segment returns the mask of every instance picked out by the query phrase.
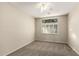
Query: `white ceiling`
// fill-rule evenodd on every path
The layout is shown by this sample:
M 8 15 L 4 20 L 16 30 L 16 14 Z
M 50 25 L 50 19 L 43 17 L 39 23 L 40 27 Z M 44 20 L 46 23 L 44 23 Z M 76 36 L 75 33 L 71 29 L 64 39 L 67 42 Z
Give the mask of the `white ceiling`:
M 63 15 L 68 13 L 72 10 L 75 5 L 79 4 L 79 3 L 75 2 L 71 3 L 73 2 L 51 2 L 51 5 L 49 7 L 51 8 L 46 12 L 41 12 L 41 8 L 40 10 L 39 6 L 36 6 L 40 3 L 38 2 L 11 2 L 13 3 L 9 3 L 20 9 L 24 12 L 32 16 L 37 17 L 41 17 L 50 16 L 54 16 Z

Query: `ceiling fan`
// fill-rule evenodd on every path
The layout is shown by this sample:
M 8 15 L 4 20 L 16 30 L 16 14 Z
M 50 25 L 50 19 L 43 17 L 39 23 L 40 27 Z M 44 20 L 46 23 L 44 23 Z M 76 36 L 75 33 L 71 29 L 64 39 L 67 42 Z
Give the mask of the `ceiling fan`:
M 44 13 L 50 14 L 51 10 L 52 12 L 51 3 L 47 2 L 41 2 L 39 3 L 38 3 L 37 7 L 40 8 L 41 13 L 46 12 Z

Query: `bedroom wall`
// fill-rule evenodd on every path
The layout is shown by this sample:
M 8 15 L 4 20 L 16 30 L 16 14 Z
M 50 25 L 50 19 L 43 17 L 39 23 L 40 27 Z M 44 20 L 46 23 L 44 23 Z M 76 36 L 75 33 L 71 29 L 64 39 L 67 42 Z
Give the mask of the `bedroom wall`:
M 79 3 L 76 7 L 75 5 L 75 9 L 74 7 L 73 10 L 69 13 L 68 22 L 69 26 L 67 27 L 69 28 L 68 33 L 69 34 L 68 39 L 68 43 L 72 49 L 78 53 L 79 55 Z
M 67 29 L 68 25 L 67 23 L 68 23 L 67 15 L 62 15 L 62 16 L 48 17 L 46 18 L 57 18 L 58 20 L 58 33 L 56 34 L 43 34 L 41 30 L 41 20 L 45 18 L 39 19 L 41 18 L 36 18 L 35 21 L 35 39 L 41 41 L 55 42 L 62 43 L 67 43 L 68 37 L 67 39 L 68 35 L 67 37 L 68 33 L 68 27 Z
M 6 55 L 24 46 L 32 42 L 33 40 L 34 42 L 34 18 L 28 15 L 23 13 L 23 12 L 16 8 L 12 6 L 7 3 L 0 3 L 0 55 Z

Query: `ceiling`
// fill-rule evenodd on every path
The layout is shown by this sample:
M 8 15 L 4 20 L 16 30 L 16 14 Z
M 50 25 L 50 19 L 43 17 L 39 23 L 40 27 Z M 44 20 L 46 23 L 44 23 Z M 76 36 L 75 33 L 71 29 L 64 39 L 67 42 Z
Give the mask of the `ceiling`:
M 75 5 L 79 4 L 79 3 L 75 2 L 50 2 L 50 5 L 48 7 L 50 8 L 48 10 L 41 12 L 41 10 L 38 5 L 40 2 L 11 2 L 13 3 L 9 3 L 23 11 L 24 12 L 34 17 L 42 17 L 51 16 L 55 16 L 67 14 L 72 10 Z

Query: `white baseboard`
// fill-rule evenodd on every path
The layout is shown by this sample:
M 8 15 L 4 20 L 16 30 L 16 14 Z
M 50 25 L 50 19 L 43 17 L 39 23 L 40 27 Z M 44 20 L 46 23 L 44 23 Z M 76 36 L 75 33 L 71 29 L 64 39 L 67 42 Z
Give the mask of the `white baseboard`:
M 29 42 L 23 45 L 22 45 L 19 47 L 3 55 L 4 56 L 6 56 L 19 49 L 29 44 L 35 40 L 33 40 Z
M 79 55 L 79 51 L 70 45 L 69 46 Z
M 68 42 L 64 42 L 52 41 L 40 40 L 35 40 L 38 41 L 49 42 L 53 43 L 57 43 L 68 44 Z

